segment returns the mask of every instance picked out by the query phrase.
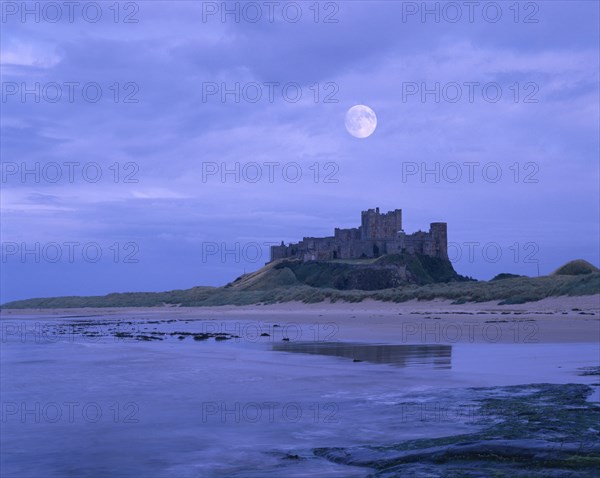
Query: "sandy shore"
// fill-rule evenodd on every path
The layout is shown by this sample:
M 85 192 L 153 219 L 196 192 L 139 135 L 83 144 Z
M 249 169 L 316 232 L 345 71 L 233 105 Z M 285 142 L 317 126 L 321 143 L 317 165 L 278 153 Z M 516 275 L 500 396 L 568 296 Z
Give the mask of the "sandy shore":
M 166 307 L 159 308 L 39 309 L 1 310 L 0 317 L 3 321 L 42 318 L 71 318 L 81 320 L 88 316 L 98 316 L 136 320 L 165 318 L 185 321 L 212 320 L 222 323 L 222 327 L 235 331 L 236 323 L 278 324 L 289 329 L 294 327 L 301 331 L 303 339 L 359 341 L 397 343 L 549 343 L 600 342 L 600 295 L 593 296 L 548 298 L 537 302 L 514 305 L 499 305 L 495 302 L 455 305 L 446 300 L 422 301 L 411 301 L 397 304 L 370 300 L 359 303 L 319 303 L 315 304 L 287 303 L 270 305 L 202 307 L 194 308 Z

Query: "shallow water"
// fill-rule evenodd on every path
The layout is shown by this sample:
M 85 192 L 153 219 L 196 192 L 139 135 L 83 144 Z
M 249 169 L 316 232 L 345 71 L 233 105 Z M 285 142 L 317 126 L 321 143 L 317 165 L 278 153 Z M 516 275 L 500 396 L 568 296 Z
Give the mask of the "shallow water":
M 368 470 L 335 464 L 313 455 L 312 449 L 319 447 L 385 444 L 413 438 L 454 435 L 477 430 L 473 388 L 530 383 L 594 383 L 596 377 L 578 375 L 578 368 L 598 365 L 598 346 L 594 344 L 484 344 L 429 345 L 337 343 L 327 340 L 281 340 L 280 331 L 270 326 L 268 336 L 247 333 L 251 324 L 240 322 L 228 332 L 240 337 L 221 341 L 158 334 L 216 332 L 211 321 L 134 321 L 103 317 L 42 320 L 34 317 L 2 320 L 1 375 L 2 426 L 1 441 L 2 476 L 39 477 L 145 476 L 174 477 L 232 476 L 243 477 L 294 476 L 367 476 Z M 116 338 L 115 332 L 152 335 L 165 340 L 138 341 L 131 337 Z M 316 337 L 306 333 L 300 339 Z
M 452 346 L 438 345 L 422 345 L 404 344 L 400 345 L 380 344 L 363 344 L 340 342 L 303 342 L 291 343 L 287 342 L 272 345 L 275 351 L 312 354 L 348 358 L 356 362 L 361 362 L 365 361 L 378 364 L 389 364 L 401 367 L 412 367 L 421 365 L 425 366 L 429 365 L 438 368 L 451 368 L 451 358 Z

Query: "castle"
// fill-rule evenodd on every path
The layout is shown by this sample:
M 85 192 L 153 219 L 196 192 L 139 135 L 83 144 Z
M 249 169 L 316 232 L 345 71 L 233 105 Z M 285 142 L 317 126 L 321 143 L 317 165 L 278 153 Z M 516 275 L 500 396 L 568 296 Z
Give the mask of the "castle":
M 387 254 L 407 252 L 413 254 L 421 254 L 448 260 L 447 247 L 447 224 L 440 222 L 431 223 L 428 232 L 419 231 L 412 234 L 406 234 L 402 228 L 402 209 L 397 209 L 382 215 L 377 208 L 361 212 L 361 227 L 346 229 L 335 228 L 334 236 L 320 238 L 306 237 L 299 243 L 285 245 L 282 240 L 281 245 L 271 247 L 271 262 L 280 259 L 288 258 L 293 259 L 300 259 L 304 261 L 342 259 L 372 258 Z

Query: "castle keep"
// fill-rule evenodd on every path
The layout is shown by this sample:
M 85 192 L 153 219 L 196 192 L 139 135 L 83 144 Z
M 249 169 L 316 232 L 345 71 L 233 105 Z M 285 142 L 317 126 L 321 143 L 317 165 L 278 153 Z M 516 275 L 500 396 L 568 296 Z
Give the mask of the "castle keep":
M 346 229 L 335 228 L 334 236 L 320 238 L 306 237 L 299 243 L 285 245 L 282 240 L 281 246 L 271 246 L 271 261 L 287 258 L 300 259 L 304 261 L 317 260 L 372 258 L 387 254 L 407 252 L 413 254 L 421 254 L 448 260 L 447 249 L 447 224 L 439 222 L 431 223 L 428 232 L 419 231 L 412 234 L 406 234 L 402 228 L 402 209 L 397 209 L 382 215 L 377 208 L 361 212 L 361 227 Z

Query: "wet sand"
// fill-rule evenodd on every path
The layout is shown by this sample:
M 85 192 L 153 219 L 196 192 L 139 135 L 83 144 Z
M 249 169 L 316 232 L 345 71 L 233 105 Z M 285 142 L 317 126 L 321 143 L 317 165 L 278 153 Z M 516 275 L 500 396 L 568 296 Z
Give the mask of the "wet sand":
M 541 301 L 514 305 L 499 305 L 495 302 L 454 305 L 449 300 L 419 301 L 393 303 L 368 300 L 358 303 L 328 303 L 306 304 L 298 302 L 267 305 L 202 307 L 47 309 L 4 309 L 0 314 L 2 320 L 34 318 L 72 318 L 124 316 L 132 320 L 157 317 L 181 320 L 215 321 L 217 328 L 235 330 L 238 322 L 277 325 L 298 328 L 304 335 L 302 339 L 397 343 L 406 344 L 502 343 L 597 343 L 600 339 L 600 294 L 591 296 L 547 298 Z
M 0 461 L 5 476 L 71 476 L 76 469 L 77 476 L 170 477 L 222 476 L 248 478 L 289 476 L 364 477 L 387 466 L 379 451 L 384 447 L 403 467 L 399 476 L 458 476 L 467 466 L 476 476 L 489 475 L 499 466 L 507 468 L 507 476 L 559 476 L 555 469 L 578 462 L 581 476 L 596 476 L 588 445 L 595 445 L 599 389 L 596 385 L 600 327 L 600 296 L 549 299 L 524 305 L 500 306 L 496 303 L 452 305 L 447 301 L 388 303 L 283 304 L 247 307 L 2 310 L 0 324 L 1 358 L 0 399 L 5 405 Z M 540 453 L 550 453 L 557 466 L 549 470 L 536 461 L 519 475 L 512 457 Z M 475 459 L 465 461 L 458 453 L 467 441 Z M 553 419 L 551 437 L 546 431 L 547 419 Z M 559 430 L 562 442 L 552 441 Z M 437 463 L 441 452 L 446 464 Z

